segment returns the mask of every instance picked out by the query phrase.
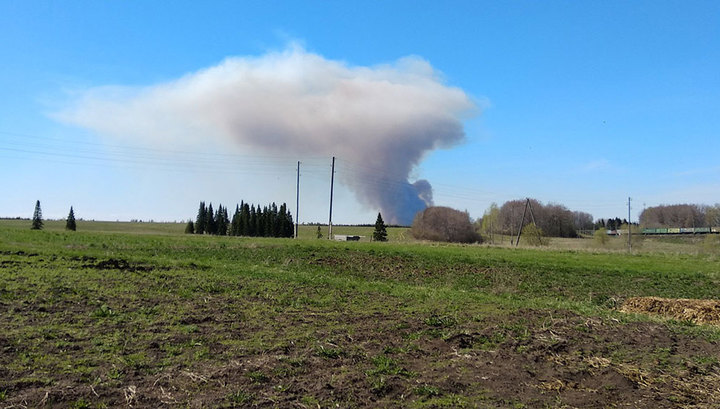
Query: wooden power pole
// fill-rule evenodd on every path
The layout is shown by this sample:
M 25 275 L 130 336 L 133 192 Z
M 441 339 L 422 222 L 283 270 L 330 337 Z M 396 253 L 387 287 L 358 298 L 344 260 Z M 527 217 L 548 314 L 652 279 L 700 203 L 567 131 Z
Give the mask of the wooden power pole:
M 335 159 L 337 159 L 333 156 L 332 158 L 331 177 L 330 197 L 329 216 L 329 222 L 328 239 L 332 241 L 332 217 L 333 195 L 335 166 Z
M 299 236 L 299 192 L 300 170 L 300 161 L 298 161 L 297 164 L 297 172 L 296 195 L 296 212 L 295 219 L 296 217 L 295 230 L 295 238 L 297 239 Z
M 632 251 L 631 238 L 631 197 L 628 197 L 628 251 L 630 252 Z
M 516 248 L 519 244 L 519 240 L 522 232 L 523 226 L 525 220 L 525 216 L 528 210 L 529 209 L 532 222 L 535 226 L 537 226 L 536 222 L 534 218 L 534 214 L 531 203 L 530 198 L 526 198 L 526 201 L 522 217 L 518 231 L 518 232 L 515 244 Z

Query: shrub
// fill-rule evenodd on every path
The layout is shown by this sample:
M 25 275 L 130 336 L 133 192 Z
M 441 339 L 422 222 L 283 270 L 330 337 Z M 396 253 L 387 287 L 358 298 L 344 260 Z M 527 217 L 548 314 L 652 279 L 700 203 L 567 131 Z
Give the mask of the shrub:
M 528 245 L 535 246 L 545 246 L 549 244 L 548 238 L 544 236 L 543 230 L 537 226 L 533 222 L 523 227 L 522 231 L 521 240 L 523 237 L 525 241 Z
M 463 212 L 446 207 L 429 207 L 415 216 L 411 230 L 411 234 L 417 239 L 447 242 L 469 243 L 480 242 L 481 238 L 475 230 L 473 225 L 467 212 Z
M 599 229 L 594 232 L 593 236 L 593 240 L 596 245 L 600 246 L 604 246 L 608 243 L 609 239 L 609 238 L 605 229 Z

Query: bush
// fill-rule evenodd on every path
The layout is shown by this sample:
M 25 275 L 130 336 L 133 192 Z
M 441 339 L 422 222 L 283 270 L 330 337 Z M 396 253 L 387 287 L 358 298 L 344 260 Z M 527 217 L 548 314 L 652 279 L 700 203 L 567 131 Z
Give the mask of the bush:
M 475 230 L 473 225 L 467 212 L 463 212 L 446 207 L 429 207 L 416 215 L 411 229 L 411 233 L 416 239 L 448 242 L 469 243 L 480 242 L 481 238 Z
M 542 229 L 537 226 L 533 223 L 531 223 L 523 227 L 522 232 L 521 239 L 524 239 L 526 244 L 533 246 L 545 246 L 549 244 L 549 240 L 544 235 Z
M 609 238 L 605 229 L 599 229 L 594 232 L 593 236 L 593 240 L 596 245 L 600 246 L 604 246 L 608 243 L 609 239 Z

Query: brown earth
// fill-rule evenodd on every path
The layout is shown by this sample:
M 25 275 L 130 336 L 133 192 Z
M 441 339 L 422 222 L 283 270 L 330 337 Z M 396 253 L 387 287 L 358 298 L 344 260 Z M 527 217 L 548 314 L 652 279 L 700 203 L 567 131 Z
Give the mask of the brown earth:
M 681 407 L 708 408 L 720 406 L 720 378 L 716 361 L 705 366 L 692 358 L 717 356 L 718 344 L 671 332 L 663 325 L 652 323 L 621 324 L 611 320 L 589 319 L 567 312 L 523 310 L 507 320 L 487 319 L 451 330 L 437 317 L 415 319 L 390 311 L 359 315 L 298 311 L 275 317 L 273 347 L 237 352 L 217 340 L 208 344 L 210 358 L 184 365 L 157 366 L 167 353 L 165 345 L 186 344 L 194 339 L 212 338 L 218 331 L 230 339 L 248 331 L 261 330 L 248 324 L 233 330 L 223 329 L 222 312 L 200 307 L 182 322 L 198 326 L 198 333 L 165 339 L 142 346 L 150 362 L 133 368 L 122 368 L 123 376 L 113 381 L 112 373 L 119 370 L 119 360 L 110 359 L 89 377 L 77 376 L 59 377 L 50 385 L 37 381 L 12 381 L 30 376 L 18 370 L 0 369 L 0 389 L 5 389 L 9 397 L 2 407 L 78 407 L 71 404 L 99 400 L 111 407 L 155 408 L 160 407 L 326 407 L 330 401 L 341 407 L 410 407 L 424 402 L 427 407 L 489 407 L 668 408 Z M 40 349 L 43 354 L 65 354 L 70 361 L 83 362 L 85 339 L 74 339 L 62 353 L 48 343 Z M 283 339 L 284 330 L 297 326 L 311 326 L 318 341 L 306 343 Z M 12 340 L 0 335 L 0 350 L 4 356 L 20 353 Z

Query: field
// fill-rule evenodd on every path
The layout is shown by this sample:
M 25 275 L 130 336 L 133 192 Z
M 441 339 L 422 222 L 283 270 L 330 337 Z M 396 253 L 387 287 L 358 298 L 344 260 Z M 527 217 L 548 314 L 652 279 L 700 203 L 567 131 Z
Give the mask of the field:
M 310 239 L 258 239 L 183 235 L 178 224 L 78 224 L 80 232 L 66 232 L 52 221 L 44 231 L 30 231 L 28 222 L 1 221 L 0 236 L 0 407 L 100 408 L 104 407 L 413 408 L 473 407 L 488 408 L 607 408 L 712 408 L 720 406 L 720 331 L 718 327 L 617 311 L 625 299 L 636 296 L 718 299 L 720 268 L 717 254 L 698 251 L 673 251 L 673 243 L 645 241 L 640 253 L 590 249 L 583 240 L 577 249 L 535 249 L 485 245 L 459 246 L 408 242 L 404 229 L 391 232 L 391 243 L 347 243 Z M 314 237 L 312 226 L 306 226 L 302 237 Z
M 150 234 L 183 234 L 185 227 L 185 223 L 137 222 L 80 221 L 76 223 L 79 231 L 88 232 L 119 233 Z M 375 227 L 361 226 L 333 226 L 333 234 L 354 235 L 361 235 L 361 241 L 369 241 Z M 411 237 L 407 232 L 408 228 L 389 228 L 388 233 L 388 238 L 393 241 L 412 241 Z M 29 228 L 31 222 L 27 220 L 6 219 L 0 221 L 0 227 L 4 227 L 20 229 Z M 317 225 L 300 225 L 299 230 L 299 238 L 304 239 L 317 239 Z M 44 222 L 44 230 L 62 232 L 65 228 L 65 221 L 51 220 Z M 323 238 L 327 238 L 328 226 L 322 224 L 321 229 Z

